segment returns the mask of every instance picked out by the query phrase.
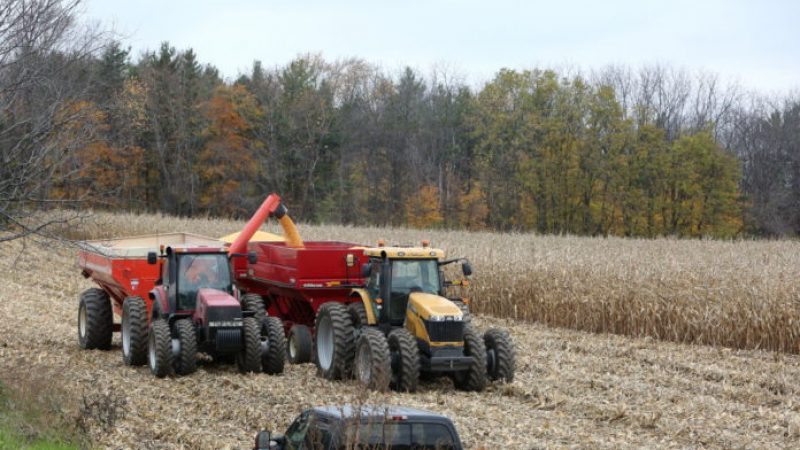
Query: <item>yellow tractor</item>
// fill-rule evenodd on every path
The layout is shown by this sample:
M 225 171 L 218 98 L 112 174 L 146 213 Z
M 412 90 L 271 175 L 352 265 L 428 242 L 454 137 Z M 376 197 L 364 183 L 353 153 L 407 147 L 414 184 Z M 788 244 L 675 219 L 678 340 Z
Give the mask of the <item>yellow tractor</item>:
M 461 258 L 446 260 L 444 250 L 431 248 L 425 240 L 421 247 L 386 247 L 381 241 L 377 247 L 363 249 L 369 261 L 361 267 L 362 277 L 367 280 L 365 287 L 353 289 L 347 307 L 353 328 L 352 359 L 344 364 L 352 364 L 351 369 L 357 380 L 374 390 L 416 391 L 421 376 L 450 375 L 457 389 L 481 392 L 491 380 L 513 381 L 515 369 L 515 348 L 506 329 L 491 328 L 481 336 L 471 323 L 467 299 L 460 297 L 446 297 L 446 291 L 453 286 L 467 286 L 472 272 L 469 262 Z M 332 342 L 318 342 L 333 334 L 325 330 L 332 325 L 331 316 L 321 310 L 317 318 L 317 361 L 328 356 L 326 349 L 333 351 Z M 443 266 L 458 262 L 462 263 L 463 280 L 445 281 Z

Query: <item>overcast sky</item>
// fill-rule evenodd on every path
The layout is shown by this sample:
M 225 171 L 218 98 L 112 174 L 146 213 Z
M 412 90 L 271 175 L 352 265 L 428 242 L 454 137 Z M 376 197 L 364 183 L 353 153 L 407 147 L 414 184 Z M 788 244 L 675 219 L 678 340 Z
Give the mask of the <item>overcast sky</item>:
M 779 93 L 800 88 L 800 0 L 712 0 L 676 1 L 616 0 L 571 2 L 562 0 L 539 1 L 457 1 L 453 0 L 403 1 L 272 1 L 240 0 L 230 1 L 86 0 L 84 7 L 87 18 L 114 28 L 137 55 L 144 50 L 155 49 L 165 40 L 180 49 L 194 48 L 202 62 L 215 64 L 228 79 L 249 70 L 254 60 L 260 60 L 268 67 L 285 64 L 298 54 L 320 52 L 328 59 L 357 56 L 391 70 L 409 65 L 424 72 L 439 64 L 461 73 L 471 84 L 486 81 L 501 67 L 520 69 L 547 66 L 568 66 L 588 70 L 611 64 L 625 64 L 633 67 L 658 63 L 693 70 L 711 71 L 765 93 Z

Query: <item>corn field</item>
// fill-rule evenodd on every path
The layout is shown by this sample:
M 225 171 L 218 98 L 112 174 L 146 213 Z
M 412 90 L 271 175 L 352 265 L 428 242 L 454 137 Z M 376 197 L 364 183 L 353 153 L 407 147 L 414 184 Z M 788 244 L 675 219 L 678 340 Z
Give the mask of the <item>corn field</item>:
M 432 230 L 421 230 L 300 224 L 299 229 L 305 240 L 341 240 L 373 245 L 381 237 L 391 244 L 418 244 L 421 239 L 430 239 L 433 246 L 446 249 L 448 257 L 463 256 L 471 261 L 475 275 L 466 295 L 472 299 L 472 309 L 479 313 L 598 333 L 611 333 L 680 342 L 748 349 L 763 349 L 794 353 L 800 352 L 800 243 L 793 241 L 722 241 L 706 240 L 594 238 Z M 245 222 L 213 219 L 187 219 L 146 215 L 95 213 L 90 221 L 68 233 L 74 239 L 95 238 L 174 231 L 188 231 L 217 237 L 240 229 Z M 281 233 L 275 221 L 264 226 L 269 232 Z

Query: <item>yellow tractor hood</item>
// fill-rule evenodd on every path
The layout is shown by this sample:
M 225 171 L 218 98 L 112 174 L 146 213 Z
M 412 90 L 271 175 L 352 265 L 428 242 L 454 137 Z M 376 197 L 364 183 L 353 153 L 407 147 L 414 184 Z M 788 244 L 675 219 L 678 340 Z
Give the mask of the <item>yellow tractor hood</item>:
M 432 316 L 451 316 L 462 317 L 462 311 L 452 301 L 440 296 L 427 293 L 417 292 L 409 294 L 409 305 L 423 320 L 427 320 Z

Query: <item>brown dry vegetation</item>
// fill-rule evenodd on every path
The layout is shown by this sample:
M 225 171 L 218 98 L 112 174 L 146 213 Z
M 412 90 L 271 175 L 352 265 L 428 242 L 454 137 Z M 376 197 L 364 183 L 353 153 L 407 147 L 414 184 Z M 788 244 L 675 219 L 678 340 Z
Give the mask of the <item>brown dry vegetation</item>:
M 513 384 L 492 386 L 486 393 L 457 393 L 447 380 L 425 384 L 417 394 L 370 394 L 369 401 L 399 403 L 433 410 L 453 417 L 468 448 L 792 448 L 800 439 L 800 357 L 787 353 L 677 344 L 651 339 L 587 333 L 508 319 L 477 318 L 478 326 L 508 325 L 519 349 L 518 374 Z M 641 308 L 642 314 L 627 313 L 619 324 L 650 324 L 646 331 L 670 324 L 679 331 L 696 330 L 725 344 L 724 336 L 738 329 L 732 318 L 764 318 L 795 317 L 796 242 L 635 241 L 331 227 L 300 227 L 306 239 L 346 239 L 360 242 L 385 237 L 390 241 L 412 243 L 426 236 L 452 253 L 468 256 L 475 265 L 474 299 L 479 310 L 573 326 L 598 326 L 605 311 L 627 298 Z M 247 448 L 257 428 L 284 429 L 301 408 L 313 405 L 361 401 L 363 392 L 353 383 L 330 383 L 315 376 L 312 365 L 290 366 L 282 376 L 240 375 L 232 367 L 203 365 L 192 377 L 155 380 L 146 369 L 124 367 L 116 338 L 114 351 L 80 351 L 76 337 L 77 295 L 92 284 L 78 275 L 73 248 L 29 246 L 16 242 L 0 246 L 0 368 L 48 373 L 52 383 L 66 389 L 64 409 L 84 423 L 98 446 L 121 448 Z M 97 214 L 93 225 L 72 232 L 76 238 L 182 230 L 217 236 L 239 229 L 241 222 L 190 220 L 144 216 Z M 763 321 L 764 336 L 780 336 L 773 322 Z M 101 405 L 86 411 L 86 403 Z M 677 307 L 664 304 L 673 298 Z M 664 321 L 658 312 L 671 315 Z

